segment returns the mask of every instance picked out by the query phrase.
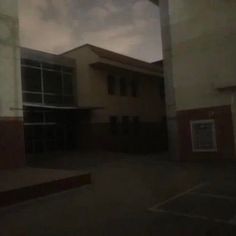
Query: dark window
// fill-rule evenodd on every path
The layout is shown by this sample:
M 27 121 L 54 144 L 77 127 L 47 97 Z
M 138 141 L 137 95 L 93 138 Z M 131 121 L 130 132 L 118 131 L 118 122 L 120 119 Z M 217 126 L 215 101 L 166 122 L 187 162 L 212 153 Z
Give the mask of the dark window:
M 118 132 L 118 118 L 115 116 L 111 116 L 110 119 L 110 130 L 112 134 L 117 134 Z
M 28 59 L 21 59 L 21 64 L 24 65 L 36 67 L 40 67 L 40 62 L 35 61 Z
M 23 101 L 27 103 L 35 103 L 42 104 L 42 94 L 37 94 L 25 92 L 23 94 Z
M 43 64 L 43 69 L 52 70 L 62 71 L 61 70 L 61 66 L 59 65 L 47 63 L 43 63 L 42 66 Z
M 63 96 L 63 104 L 66 105 L 73 105 L 74 103 L 74 97 L 72 96 Z
M 44 83 L 44 92 L 46 93 L 50 93 L 61 94 L 62 92 L 62 81 L 61 74 L 60 72 L 52 71 L 43 71 Z
M 111 75 L 110 74 L 107 78 L 107 82 L 108 94 L 113 95 L 115 94 L 115 77 Z
M 137 97 L 138 91 L 138 83 L 137 79 L 132 79 L 131 82 L 131 89 L 132 95 L 133 97 Z
M 62 66 L 63 72 L 69 73 L 73 73 L 74 72 L 74 68 L 72 67 L 63 66 L 63 68 Z
M 120 95 L 122 96 L 126 96 L 127 94 L 127 93 L 126 78 L 122 77 L 121 79 L 120 77 Z
M 44 119 L 43 114 L 43 112 L 39 111 L 25 111 L 24 114 L 24 122 L 27 123 L 42 123 Z
M 134 116 L 136 117 L 133 117 L 133 131 L 134 135 L 138 135 L 140 130 L 140 120 L 138 116 Z
M 160 83 L 159 81 L 159 88 L 160 96 L 163 100 L 165 97 L 165 92 L 164 79 L 163 78 L 159 78 Z
M 22 86 L 24 91 L 41 92 L 42 88 L 41 79 L 41 73 L 40 69 L 26 67 L 22 67 Z
M 48 123 L 56 123 L 57 121 L 57 117 L 59 116 L 58 112 L 54 111 L 45 111 L 44 115 L 45 113 L 45 122 Z
M 61 105 L 63 102 L 62 96 L 58 95 L 46 95 L 45 94 L 44 99 L 45 104 L 52 105 Z
M 123 116 L 122 119 L 122 133 L 124 134 L 128 134 L 129 132 L 130 121 L 128 116 Z
M 66 95 L 73 95 L 73 75 L 71 74 L 63 74 L 63 90 L 64 88 L 63 94 Z

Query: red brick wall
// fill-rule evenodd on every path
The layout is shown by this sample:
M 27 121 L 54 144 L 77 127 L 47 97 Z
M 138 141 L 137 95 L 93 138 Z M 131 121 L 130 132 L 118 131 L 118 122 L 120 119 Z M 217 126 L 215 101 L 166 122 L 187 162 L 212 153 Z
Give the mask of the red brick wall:
M 139 133 L 140 134 L 136 135 L 131 132 L 127 134 L 122 134 L 121 128 L 120 126 L 117 134 L 111 134 L 110 129 L 110 125 L 107 123 L 94 123 L 89 126 L 84 126 L 84 133 L 81 128 L 80 131 L 79 148 L 101 150 L 118 152 L 141 153 L 147 153 L 158 152 L 167 150 L 167 135 L 162 124 L 156 123 L 141 123 Z
M 235 158 L 234 138 L 233 129 L 232 115 L 230 106 L 221 106 L 217 107 L 214 107 L 198 109 L 191 110 L 177 111 L 177 116 L 178 138 L 177 136 L 178 144 L 178 158 L 181 160 L 197 159 L 201 158 L 226 159 L 230 159 Z M 217 148 L 217 152 L 193 152 L 192 148 L 191 129 L 190 120 L 203 120 L 205 119 L 214 119 L 215 121 L 216 136 Z
M 4 169 L 15 168 L 23 166 L 25 162 L 25 158 L 24 137 L 24 130 L 23 121 L 19 118 L 0 118 L 0 169 Z

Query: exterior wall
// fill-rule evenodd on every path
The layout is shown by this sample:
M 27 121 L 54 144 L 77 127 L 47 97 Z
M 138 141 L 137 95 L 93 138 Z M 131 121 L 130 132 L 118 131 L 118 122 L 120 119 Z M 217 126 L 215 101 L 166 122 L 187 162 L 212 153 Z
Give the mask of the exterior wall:
M 235 153 L 234 146 L 234 138 L 232 118 L 231 108 L 228 104 L 227 106 L 223 106 L 206 108 L 178 111 L 177 114 L 178 127 L 179 131 L 177 137 L 179 141 L 179 150 L 181 154 L 180 159 L 183 160 L 187 160 L 190 156 L 192 160 L 193 159 L 199 159 L 203 158 L 208 159 L 212 159 L 216 158 L 221 159 L 226 159 L 233 158 Z M 216 142 L 217 150 L 212 152 L 194 152 L 192 147 L 191 126 L 191 121 L 198 120 L 207 120 L 211 119 L 215 121 L 216 138 Z
M 89 64 L 97 61 L 99 59 L 98 58 L 90 49 L 86 47 L 79 48 L 81 49 L 79 50 L 74 50 L 68 53 L 62 55 L 75 59 L 76 63 L 76 67 L 77 78 L 76 82 L 77 94 L 77 105 L 81 106 L 82 107 L 93 106 L 96 104 L 96 100 L 93 95 L 92 88 L 92 82 L 93 84 L 92 78 L 90 75 Z
M 189 112 L 195 109 L 200 112 L 202 108 L 216 109 L 220 106 L 230 106 L 232 101 L 232 93 L 221 92 L 216 89 L 216 84 L 230 84 L 235 78 L 236 74 L 235 59 L 236 51 L 235 42 L 236 2 L 232 0 L 226 1 L 207 1 L 203 0 L 197 1 L 192 0 L 172 1 L 160 0 L 161 13 L 164 48 L 164 60 L 167 79 L 167 93 L 173 95 L 175 107 L 168 103 L 167 108 L 169 117 L 172 118 L 170 113 L 181 112 Z M 176 125 L 179 133 L 184 132 L 178 117 Z M 177 141 L 178 135 L 171 138 Z M 230 131 L 228 136 L 233 138 Z M 226 123 L 221 118 L 222 124 Z M 233 119 L 228 119 L 231 123 Z M 236 117 L 233 117 L 234 122 Z M 184 156 L 184 153 L 179 154 Z
M 160 89 L 158 77 L 154 77 L 152 72 L 148 75 L 141 74 L 134 71 L 127 65 L 123 65 L 122 68 L 110 72 L 109 69 L 96 69 L 88 65 L 99 61 L 99 59 L 91 50 L 85 47 L 64 54 L 77 60 L 77 64 L 78 99 L 78 103 L 81 107 L 86 106 L 100 107 L 102 108 L 91 111 L 91 119 L 90 125 L 85 122 L 81 125 L 86 128 L 85 134 L 82 138 L 86 140 L 83 144 L 91 146 L 97 149 L 106 149 L 114 151 L 137 152 L 155 151 L 166 145 L 163 126 L 163 120 L 165 117 L 165 109 L 164 100 L 160 96 L 159 89 Z M 117 85 L 117 93 L 114 95 L 109 95 L 107 87 L 107 77 L 110 74 L 125 77 L 129 79 L 138 77 L 139 82 L 138 97 L 132 97 L 131 95 L 123 96 L 119 95 L 119 88 Z M 133 134 L 122 134 L 112 135 L 110 129 L 110 116 L 117 116 L 119 120 L 119 127 L 120 125 L 122 116 L 134 117 L 138 116 L 140 120 L 140 133 L 137 137 Z
M 2 0 L 0 3 L 0 85 L 0 125 L 1 129 L 0 142 L 0 150 L 1 154 L 0 159 L 0 168 L 11 168 L 20 166 L 24 164 L 24 143 L 23 138 L 22 105 L 21 89 L 20 70 L 20 59 L 18 35 L 18 22 L 17 1 L 13 0 Z
M 105 71 L 90 69 L 90 72 L 93 79 L 92 90 L 93 94 L 96 98 L 97 104 L 105 108 L 104 109 L 100 109 L 93 112 L 92 120 L 91 121 L 93 125 L 93 131 L 95 142 L 97 147 L 102 146 L 106 148 L 110 148 L 112 151 L 117 150 L 128 152 L 148 152 L 156 151 L 161 148 L 162 145 L 161 140 L 166 139 L 161 136 L 163 133 L 162 129 L 163 119 L 165 116 L 164 99 L 161 99 L 159 92 L 159 87 L 158 78 L 153 78 L 136 75 L 139 82 L 138 97 L 132 97 L 131 95 L 125 96 L 119 95 L 119 86 L 117 86 L 118 90 L 115 95 L 109 95 L 107 89 L 107 76 L 112 73 Z M 139 135 L 129 134 L 123 134 L 119 132 L 115 135 L 111 134 L 109 120 L 110 116 L 115 116 L 118 118 L 120 127 L 122 116 L 134 117 L 138 116 L 140 120 L 140 131 Z M 124 75 L 128 80 L 130 76 L 132 79 L 135 75 L 124 73 L 119 74 L 117 71 L 114 75 Z

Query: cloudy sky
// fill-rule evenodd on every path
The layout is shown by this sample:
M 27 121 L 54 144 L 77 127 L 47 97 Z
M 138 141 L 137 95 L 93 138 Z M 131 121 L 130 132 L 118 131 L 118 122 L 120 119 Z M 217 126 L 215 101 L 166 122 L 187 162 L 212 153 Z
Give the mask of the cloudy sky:
M 158 7 L 147 0 L 19 0 L 20 16 L 20 31 L 21 45 L 27 47 L 54 53 L 60 53 L 83 44 L 88 43 L 151 62 L 162 58 L 159 11 Z

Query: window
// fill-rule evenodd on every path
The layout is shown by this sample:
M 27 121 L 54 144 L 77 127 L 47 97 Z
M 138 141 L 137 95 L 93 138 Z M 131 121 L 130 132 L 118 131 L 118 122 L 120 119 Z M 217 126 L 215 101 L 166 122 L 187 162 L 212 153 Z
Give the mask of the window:
M 65 105 L 69 106 L 74 104 L 74 88 L 73 90 L 74 69 L 71 67 L 57 65 L 39 62 L 26 59 L 21 59 L 22 65 L 22 79 L 23 97 L 23 101 L 29 103 L 34 103 L 46 105 Z
M 128 134 L 129 132 L 129 128 L 130 124 L 128 123 L 130 123 L 129 118 L 128 116 L 123 116 L 122 119 L 122 133 L 124 134 Z
M 215 128 L 215 121 L 213 120 L 200 120 L 196 121 L 191 121 L 191 125 L 192 143 L 192 147 L 194 152 L 213 152 L 217 151 L 216 141 Z
M 62 91 L 62 80 L 60 72 L 54 71 L 43 71 L 44 85 L 44 92 L 47 93 L 60 94 Z
M 22 86 L 24 91 L 37 92 L 41 92 L 42 88 L 41 81 L 41 73 L 40 69 L 27 67 L 22 67 Z
M 138 83 L 137 79 L 132 79 L 131 82 L 131 92 L 133 97 L 137 97 L 138 91 Z
M 40 69 L 41 64 L 40 66 L 40 62 L 35 61 L 28 59 L 21 59 L 21 64 L 27 66 L 35 67 L 39 67 Z
M 115 116 L 111 116 L 110 119 L 110 130 L 112 134 L 117 134 L 118 132 L 118 118 Z
M 160 96 L 163 100 L 165 97 L 165 89 L 164 80 L 161 76 L 159 79 L 159 90 Z
M 111 75 L 110 74 L 107 78 L 107 82 L 108 94 L 113 95 L 115 94 L 115 77 Z
M 120 95 L 122 96 L 126 96 L 127 94 L 127 93 L 126 78 L 122 77 L 120 79 Z
M 63 77 L 63 91 L 64 95 L 73 95 L 73 75 L 68 73 L 66 75 L 64 72 Z
M 140 126 L 140 120 L 138 116 L 134 116 L 136 117 L 133 117 L 133 131 L 134 135 L 138 135 L 139 134 Z

